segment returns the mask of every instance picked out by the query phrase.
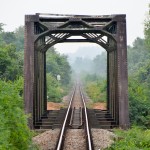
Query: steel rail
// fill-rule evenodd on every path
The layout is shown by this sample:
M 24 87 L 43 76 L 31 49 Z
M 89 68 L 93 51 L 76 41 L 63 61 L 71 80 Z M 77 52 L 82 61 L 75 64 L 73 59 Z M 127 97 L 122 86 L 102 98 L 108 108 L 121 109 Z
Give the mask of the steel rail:
M 90 134 L 90 130 L 88 118 L 87 114 L 87 110 L 84 97 L 82 92 L 81 91 L 81 86 L 80 88 L 80 92 L 83 102 L 85 114 L 86 125 L 86 129 L 88 142 L 88 150 L 92 150 L 92 142 Z
M 71 98 L 67 111 L 63 124 L 59 138 L 58 144 L 57 145 L 56 150 L 61 150 L 62 146 L 63 138 L 65 131 L 65 129 L 68 117 L 69 117 L 69 111 L 70 113 L 72 103 L 74 96 L 76 88 L 75 86 L 72 96 L 71 97 Z M 85 115 L 86 132 L 87 136 L 88 150 L 93 150 L 92 146 L 92 142 L 90 134 L 90 129 L 88 120 L 87 111 L 87 110 L 84 97 L 81 91 L 81 87 L 79 87 L 82 100 L 83 104 L 84 111 Z
M 72 101 L 75 93 L 76 87 L 75 87 L 72 95 L 71 98 L 67 111 L 63 124 L 60 135 L 57 147 L 57 150 L 60 150 L 61 148 L 62 143 L 63 139 L 64 131 L 65 133 L 65 128 L 69 114 L 71 107 Z

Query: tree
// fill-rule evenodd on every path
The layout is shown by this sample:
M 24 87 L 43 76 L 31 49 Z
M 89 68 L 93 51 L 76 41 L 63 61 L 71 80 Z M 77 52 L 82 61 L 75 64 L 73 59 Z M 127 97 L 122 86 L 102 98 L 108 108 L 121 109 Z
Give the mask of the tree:
M 0 126 L 0 149 L 3 150 L 27 150 L 29 147 L 31 143 L 31 133 L 27 125 L 27 117 L 24 113 L 23 108 L 23 101 L 21 96 L 20 95 L 20 90 L 22 89 L 23 85 L 23 79 L 18 80 L 20 81 L 10 82 L 0 81 Z M 21 85 L 20 83 L 21 80 Z
M 67 60 L 67 56 L 63 55 L 60 55 L 60 54 L 56 52 L 54 48 L 50 48 L 52 49 L 48 50 L 46 55 L 47 55 L 46 61 L 47 65 L 46 70 L 47 68 L 47 73 L 51 73 L 53 77 L 55 77 L 56 78 L 58 74 L 61 76 L 61 80 L 60 81 L 63 85 L 67 85 L 69 82 L 71 77 L 70 76 L 71 72 L 71 68 Z
M 134 47 L 128 47 L 128 58 L 129 78 L 129 102 L 130 116 L 131 122 L 145 127 L 150 128 L 150 113 L 149 109 L 150 105 L 149 97 L 150 97 L 149 91 L 150 87 L 150 62 L 149 57 L 150 59 L 150 54 L 147 47 L 145 45 L 145 40 L 140 38 L 138 38 L 134 41 L 133 46 Z
M 133 44 L 132 48 L 131 46 L 128 46 L 128 63 L 129 75 L 134 73 L 138 71 L 139 66 L 143 65 L 141 63 L 148 59 L 149 59 L 150 55 L 149 57 L 149 53 L 145 45 L 145 40 L 138 37 L 137 37 L 133 43 Z
M 93 64 L 94 72 L 98 75 L 99 75 L 103 77 L 106 77 L 106 71 L 107 67 L 106 69 L 107 60 L 107 56 L 105 52 L 104 51 L 101 55 L 97 55 L 94 59 L 93 62 L 95 63 Z
M 13 81 L 18 78 L 16 77 L 22 76 L 23 72 L 23 58 L 21 54 L 16 52 L 16 48 L 15 45 L 11 44 L 6 45 L 4 44 L 5 45 L 0 45 L 0 69 L 1 67 L 0 72 L 0 79 L 11 80 Z
M 0 23 L 0 46 L 2 42 L 2 38 L 1 33 L 3 32 L 3 28 L 4 24 L 2 23 Z
M 24 49 L 24 26 L 21 26 L 17 28 L 14 32 L 4 32 L 3 27 L 2 29 L 3 25 L 4 24 L 0 24 L 0 33 L 1 43 L 6 44 L 14 44 L 16 46 L 16 50 L 19 51 L 23 51 Z
M 18 51 L 23 51 L 24 49 L 24 26 L 21 26 L 17 28 L 14 33 L 16 39 L 15 43 L 17 52 Z
M 14 32 L 2 32 L 1 35 L 1 37 L 4 43 L 7 44 L 14 44 L 16 40 L 16 38 Z
M 149 11 L 147 15 L 147 18 L 145 19 L 145 23 L 144 26 L 145 24 L 144 30 L 145 38 L 145 42 L 150 52 L 150 3 L 149 5 Z
M 67 60 L 67 56 L 63 55 L 61 55 L 55 51 L 54 47 L 52 47 L 47 51 L 46 56 L 46 60 L 47 78 L 47 91 L 48 101 L 59 102 L 61 102 L 61 99 L 64 95 L 69 84 L 70 80 L 71 76 L 70 78 L 71 72 L 71 68 Z M 57 75 L 60 75 L 61 80 L 59 82 L 57 79 Z
M 0 34 L 3 30 L 3 28 L 4 24 L 2 23 L 0 23 Z
M 61 91 L 63 91 L 59 83 L 56 79 L 57 78 L 55 78 L 51 75 L 53 74 L 47 73 L 47 91 L 48 101 L 57 102 L 61 102 L 61 99 L 63 95 L 63 92 Z

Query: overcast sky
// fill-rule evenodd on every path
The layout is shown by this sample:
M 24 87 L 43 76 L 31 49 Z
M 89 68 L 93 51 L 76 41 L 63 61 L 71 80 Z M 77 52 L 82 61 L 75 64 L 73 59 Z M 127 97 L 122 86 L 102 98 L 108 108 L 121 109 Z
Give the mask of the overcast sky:
M 146 12 L 148 12 L 148 3 L 150 3 L 150 0 L 40 0 L 0 0 L 0 22 L 6 24 L 4 28 L 6 32 L 7 31 L 13 31 L 18 27 L 21 25 L 24 25 L 24 15 L 27 14 L 43 13 L 68 14 L 90 15 L 101 15 L 122 14 L 126 14 L 127 16 L 127 43 L 131 45 L 136 37 L 144 37 L 143 31 L 144 27 L 144 20 L 146 16 Z M 65 48 L 67 53 L 71 47 L 73 53 L 78 47 L 80 45 L 82 46 L 83 44 L 63 44 L 63 46 L 59 44 L 55 46 L 59 49 L 62 49 L 64 52 Z

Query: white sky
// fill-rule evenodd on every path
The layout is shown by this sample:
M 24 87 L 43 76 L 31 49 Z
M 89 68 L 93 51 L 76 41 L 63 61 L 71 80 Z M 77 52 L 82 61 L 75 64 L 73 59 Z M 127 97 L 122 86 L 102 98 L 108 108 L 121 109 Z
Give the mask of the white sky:
M 150 0 L 41 0 L 43 1 L 35 0 L 0 0 L 0 23 L 3 23 L 7 25 L 4 27 L 5 31 L 13 31 L 18 27 L 21 25 L 24 25 L 24 16 L 25 14 L 46 13 L 74 14 L 87 15 L 101 15 L 122 14 L 126 14 L 127 16 L 127 43 L 131 45 L 135 38 L 139 36 L 143 38 L 144 36 L 143 32 L 144 26 L 144 20 L 146 16 L 146 12 L 148 12 L 148 3 L 150 3 Z M 83 44 L 57 44 L 56 46 L 57 48 L 62 50 L 63 51 L 68 52 L 71 47 L 72 51 L 72 52 L 76 51 L 79 46 L 83 46 Z

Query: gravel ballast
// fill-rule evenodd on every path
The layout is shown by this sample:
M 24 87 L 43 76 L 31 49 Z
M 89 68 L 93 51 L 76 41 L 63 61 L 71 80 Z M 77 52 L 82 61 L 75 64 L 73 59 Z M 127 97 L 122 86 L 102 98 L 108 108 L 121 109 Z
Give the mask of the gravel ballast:
M 101 129 L 91 129 L 92 136 L 94 148 L 96 150 L 101 150 L 111 146 L 111 145 L 114 141 L 114 140 L 116 137 L 117 136 L 113 133 L 107 130 Z
M 85 138 L 84 130 L 82 129 L 68 129 L 66 133 L 64 146 L 64 150 L 86 150 L 86 144 L 85 146 L 86 140 L 86 136 Z M 92 137 L 94 146 L 94 150 L 101 150 L 106 148 L 110 146 L 115 141 L 113 141 L 116 137 L 116 135 L 114 133 L 107 130 L 101 129 L 91 129 Z M 56 129 L 52 130 L 49 130 L 42 133 L 35 137 L 33 137 L 33 142 L 37 145 L 39 146 L 40 150 L 55 150 L 56 142 L 57 141 L 60 130 L 61 129 Z
M 34 137 L 33 137 L 32 141 L 33 139 L 33 143 L 35 143 L 40 149 L 41 150 L 55 150 L 57 140 L 59 135 L 60 129 L 55 129 L 53 130 L 49 130 L 42 133 Z
M 85 133 L 84 129 L 68 129 L 66 133 L 66 135 L 64 145 L 64 150 L 86 150 L 86 140 Z

